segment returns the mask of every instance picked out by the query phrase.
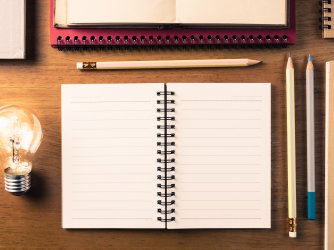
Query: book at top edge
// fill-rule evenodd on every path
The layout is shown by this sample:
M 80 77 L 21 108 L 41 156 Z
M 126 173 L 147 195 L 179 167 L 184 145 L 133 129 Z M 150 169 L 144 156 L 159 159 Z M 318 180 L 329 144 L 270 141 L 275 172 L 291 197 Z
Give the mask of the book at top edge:
M 296 35 L 295 0 L 289 0 L 289 24 L 287 28 L 277 27 L 278 28 L 268 27 L 255 28 L 253 27 L 219 28 L 215 27 L 209 28 L 205 27 L 201 28 L 182 27 L 172 28 L 169 26 L 166 28 L 156 27 L 158 28 L 135 28 L 131 27 L 123 28 L 99 28 L 87 27 L 83 28 L 63 27 L 56 27 L 54 20 L 54 8 L 55 0 L 50 0 L 50 42 L 51 46 L 60 48 L 64 47 L 101 46 L 179 46 L 206 45 L 262 45 L 264 46 L 277 45 L 281 46 L 295 44 L 296 42 Z
M 0 36 L 1 40 L 0 47 L 0 59 L 24 59 L 26 55 L 26 0 L 20 0 L 2 1 L 0 0 L 0 6 L 1 4 L 0 13 Z

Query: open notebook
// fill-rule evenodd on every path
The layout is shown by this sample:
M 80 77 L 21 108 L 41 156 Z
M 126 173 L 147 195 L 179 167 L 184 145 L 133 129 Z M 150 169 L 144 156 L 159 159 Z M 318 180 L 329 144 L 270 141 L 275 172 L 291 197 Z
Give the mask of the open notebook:
M 56 0 L 55 11 L 55 23 L 58 26 L 73 26 L 127 24 L 198 24 L 234 25 L 277 26 L 288 26 L 288 0 L 189 0 L 93 0 Z
M 269 83 L 231 84 L 150 83 L 152 84 L 96 84 L 78 85 L 68 84 L 62 85 L 62 172 L 63 228 L 148 228 L 165 229 L 208 228 L 269 228 L 271 223 L 271 92 Z

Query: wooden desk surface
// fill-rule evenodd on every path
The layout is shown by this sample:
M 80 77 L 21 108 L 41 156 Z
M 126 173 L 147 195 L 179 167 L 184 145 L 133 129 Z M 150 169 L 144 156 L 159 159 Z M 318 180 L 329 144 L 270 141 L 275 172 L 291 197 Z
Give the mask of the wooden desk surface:
M 0 61 L 0 105 L 11 104 L 23 105 L 34 110 L 39 116 L 44 127 L 45 138 L 34 162 L 32 190 L 24 197 L 15 197 L 8 194 L 0 187 L 0 248 L 26 248 L 121 249 L 259 249 L 323 249 L 324 223 L 324 86 L 325 61 L 334 60 L 334 40 L 322 40 L 319 28 L 319 5 L 317 0 L 297 0 L 297 28 L 298 40 L 297 45 L 284 49 L 234 49 L 193 51 L 187 50 L 131 51 L 60 52 L 49 47 L 49 1 L 43 0 L 36 1 L 28 0 L 28 59 L 23 61 Z M 61 134 L 60 87 L 62 83 L 122 83 L 125 82 L 272 82 L 272 228 L 268 230 L 188 230 L 172 231 L 144 230 L 65 230 L 61 228 Z M 82 72 L 75 70 L 76 61 L 92 60 L 194 59 L 194 58 L 251 58 L 265 61 L 262 65 L 243 69 L 200 69 Z M 287 229 L 287 181 L 286 152 L 285 69 L 287 54 L 290 50 L 295 61 L 296 79 L 297 153 L 297 182 L 299 223 L 297 239 L 289 239 Z M 309 52 L 314 56 L 316 72 L 316 161 L 317 201 L 318 217 L 316 221 L 308 221 L 306 211 L 307 202 L 306 195 L 306 135 L 305 94 L 305 74 L 306 56 Z M 0 185 L 4 185 L 1 177 Z

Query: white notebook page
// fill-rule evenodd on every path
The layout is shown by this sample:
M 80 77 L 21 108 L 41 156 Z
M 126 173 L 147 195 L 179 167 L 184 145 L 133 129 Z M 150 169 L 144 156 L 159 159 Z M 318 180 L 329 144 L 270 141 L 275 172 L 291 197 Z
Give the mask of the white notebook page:
M 215 24 L 246 25 L 278 25 L 285 26 L 287 25 L 288 15 L 287 0 L 204 0 L 176 0 L 177 8 L 176 6 L 177 16 L 177 22 L 182 23 L 205 24 Z
M 105 24 L 116 23 L 131 24 L 135 23 L 139 24 L 152 23 L 171 23 L 175 22 L 175 0 L 97 0 L 91 1 L 89 0 L 67 0 L 67 20 L 69 24 Z
M 85 0 L 56 0 L 56 8 L 55 19 L 56 23 L 66 25 L 97 25 L 120 24 L 168 24 L 173 23 L 196 24 L 250 25 L 278 25 L 287 26 L 288 10 L 287 4 L 288 0 L 153 0 Z
M 175 173 L 176 179 L 175 216 L 177 221 L 169 223 L 168 228 L 269 228 L 271 224 L 271 95 L 270 84 L 168 84 L 168 91 L 175 91 L 176 122 Z
M 141 84 L 77 85 L 62 85 L 62 172 L 63 228 L 164 228 L 165 224 L 157 221 L 157 129 L 156 92 L 163 90 L 164 84 Z

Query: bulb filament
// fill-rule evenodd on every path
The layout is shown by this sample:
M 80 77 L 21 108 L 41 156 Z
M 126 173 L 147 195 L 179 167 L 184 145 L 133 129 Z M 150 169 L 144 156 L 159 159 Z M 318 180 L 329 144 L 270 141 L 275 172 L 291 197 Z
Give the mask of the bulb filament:
M 20 161 L 20 156 L 19 151 L 20 147 L 20 143 L 17 139 L 15 140 L 14 138 L 10 138 L 10 140 L 12 144 L 12 156 L 13 166 L 17 167 L 15 168 L 19 167 Z

